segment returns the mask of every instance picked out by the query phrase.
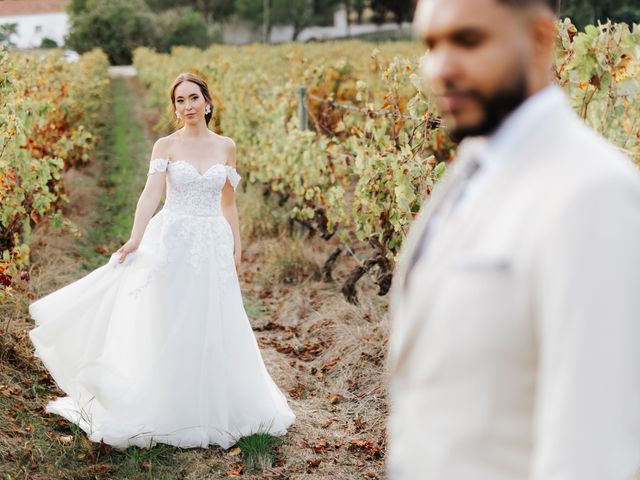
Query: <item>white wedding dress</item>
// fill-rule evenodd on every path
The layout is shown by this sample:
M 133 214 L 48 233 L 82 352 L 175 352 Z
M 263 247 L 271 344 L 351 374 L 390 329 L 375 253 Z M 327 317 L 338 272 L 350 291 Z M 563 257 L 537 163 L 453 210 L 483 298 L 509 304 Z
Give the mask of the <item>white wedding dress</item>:
M 233 258 L 233 237 L 231 227 L 221 212 L 221 190 L 228 179 L 235 190 L 240 178 L 234 167 L 216 163 L 201 175 L 190 162 L 155 159 L 150 162 L 149 175 L 167 171 L 167 193 L 164 205 L 150 220 L 138 249 L 129 255 L 122 264 L 118 263 L 119 254 L 113 253 L 107 263 L 74 282 L 30 304 L 29 311 L 37 326 L 28 333 L 37 353 L 60 388 L 68 395 L 47 403 L 46 411 L 61 415 L 81 427 L 92 441 L 102 441 L 119 449 L 134 445 L 148 448 L 159 442 L 186 448 L 217 444 L 227 449 L 239 438 L 259 431 L 282 436 L 296 417 L 266 369 L 244 308 Z

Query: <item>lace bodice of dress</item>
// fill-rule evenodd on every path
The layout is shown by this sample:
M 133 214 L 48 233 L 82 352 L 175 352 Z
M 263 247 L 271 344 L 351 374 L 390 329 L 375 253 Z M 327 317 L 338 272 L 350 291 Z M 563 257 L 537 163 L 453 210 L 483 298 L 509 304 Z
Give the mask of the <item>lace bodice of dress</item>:
M 164 208 L 175 213 L 199 216 L 214 216 L 221 215 L 221 190 L 228 179 L 235 190 L 241 178 L 232 166 L 224 164 L 213 164 L 202 174 L 190 163 L 180 160 L 170 161 L 164 158 L 151 159 L 148 174 L 150 175 L 156 172 L 168 171 L 167 182 L 167 191 Z

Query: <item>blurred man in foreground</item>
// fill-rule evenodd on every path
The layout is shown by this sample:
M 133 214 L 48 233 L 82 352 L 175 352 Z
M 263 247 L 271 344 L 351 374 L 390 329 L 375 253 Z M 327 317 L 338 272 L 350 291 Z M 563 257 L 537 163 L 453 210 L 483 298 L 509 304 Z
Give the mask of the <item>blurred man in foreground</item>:
M 389 480 L 627 480 L 640 478 L 640 176 L 635 165 L 575 116 L 561 90 L 551 82 L 557 6 L 555 0 L 420 0 L 414 26 L 429 50 L 422 68 L 453 137 L 463 141 L 455 164 L 415 221 L 393 278 L 392 324 L 388 362 L 391 405 L 387 465 Z

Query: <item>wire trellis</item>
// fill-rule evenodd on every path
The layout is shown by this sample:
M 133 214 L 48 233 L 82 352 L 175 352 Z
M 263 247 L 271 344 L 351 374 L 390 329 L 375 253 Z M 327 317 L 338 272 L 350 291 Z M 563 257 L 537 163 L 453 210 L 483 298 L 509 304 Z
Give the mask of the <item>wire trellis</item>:
M 340 109 L 351 112 L 376 117 L 381 117 L 383 116 L 421 122 L 425 120 L 429 120 L 430 125 L 436 126 L 441 126 L 441 119 L 430 114 L 420 117 L 412 115 L 401 114 L 393 111 L 388 108 L 377 110 L 359 107 L 353 105 L 337 102 L 327 98 L 323 98 L 306 92 L 305 97 L 305 103 L 309 99 L 325 104 L 327 104 L 334 108 Z

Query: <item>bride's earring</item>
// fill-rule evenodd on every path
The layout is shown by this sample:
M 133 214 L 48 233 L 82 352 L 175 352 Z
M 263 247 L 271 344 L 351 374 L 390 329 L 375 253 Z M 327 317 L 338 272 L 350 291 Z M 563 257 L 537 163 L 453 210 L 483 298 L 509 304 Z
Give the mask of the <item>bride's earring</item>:
M 180 118 L 180 116 L 178 112 L 175 112 L 176 118 Z
M 210 112 L 211 114 L 211 107 L 208 103 L 205 108 L 205 114 L 207 114 L 207 116 Z

